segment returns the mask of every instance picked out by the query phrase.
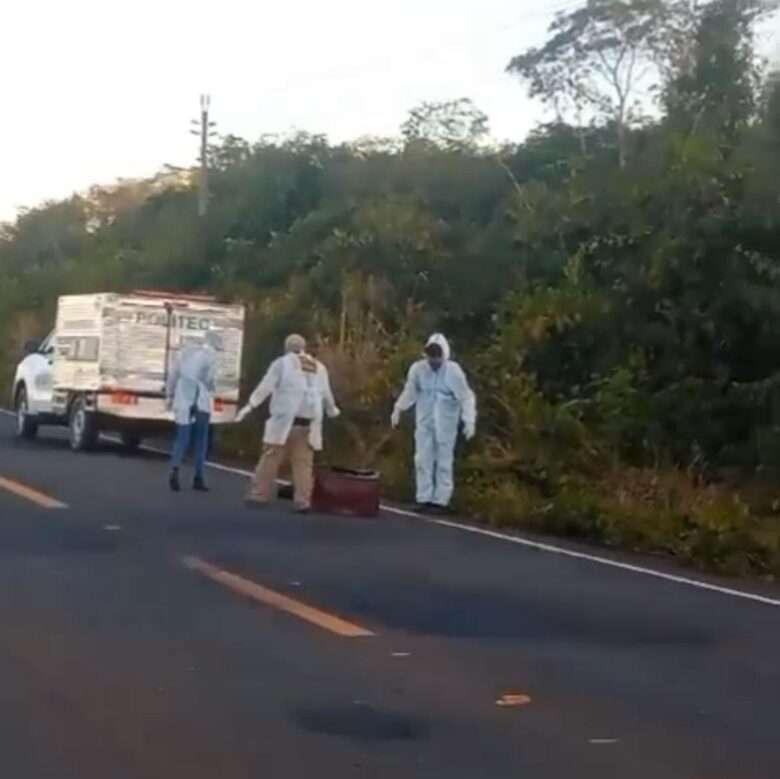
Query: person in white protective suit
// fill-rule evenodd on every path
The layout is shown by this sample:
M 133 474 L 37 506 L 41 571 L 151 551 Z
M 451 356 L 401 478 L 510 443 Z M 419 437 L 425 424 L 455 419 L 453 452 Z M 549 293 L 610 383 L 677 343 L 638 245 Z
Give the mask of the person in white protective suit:
M 461 367 L 450 359 L 450 347 L 444 335 L 434 334 L 427 342 L 424 359 L 414 363 L 409 370 L 405 387 L 395 405 L 390 422 L 394 428 L 399 425 L 401 413 L 415 406 L 415 456 L 417 499 L 418 509 L 442 513 L 447 510 L 453 493 L 453 464 L 458 428 L 462 424 L 464 437 L 469 441 L 476 433 L 476 398 Z
M 216 389 L 218 352 L 223 349 L 221 336 L 213 331 L 207 331 L 202 343 L 187 344 L 181 347 L 173 363 L 167 382 L 166 391 L 168 408 L 173 411 L 176 425 L 176 432 L 172 451 L 169 487 L 176 492 L 181 490 L 179 472 L 194 433 L 194 462 L 195 470 L 193 487 L 196 491 L 207 492 L 208 488 L 205 483 L 204 472 L 208 446 L 208 435 L 213 398 Z
M 239 411 L 235 421 L 240 422 L 270 397 L 270 416 L 265 425 L 262 451 L 250 491 L 246 499 L 248 505 L 261 506 L 268 504 L 275 494 L 278 471 L 285 460 L 289 460 L 292 468 L 295 509 L 300 513 L 309 512 L 313 487 L 313 466 L 314 452 L 323 449 L 322 427 L 324 414 L 333 419 L 340 415 L 331 388 L 327 369 L 322 363 L 306 353 L 306 343 L 303 336 L 292 334 L 285 341 L 285 355 L 275 360 L 260 383 L 250 397 L 247 405 Z

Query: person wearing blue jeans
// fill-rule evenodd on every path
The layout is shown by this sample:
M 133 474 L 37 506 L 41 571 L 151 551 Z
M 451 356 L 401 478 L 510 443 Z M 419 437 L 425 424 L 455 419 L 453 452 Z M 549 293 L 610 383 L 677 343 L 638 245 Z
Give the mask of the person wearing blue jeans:
M 216 390 L 217 353 L 222 343 L 218 333 L 207 331 L 203 343 L 188 344 L 179 350 L 169 375 L 166 390 L 168 408 L 173 412 L 176 425 L 176 433 L 172 452 L 169 485 L 174 492 L 180 492 L 179 472 L 194 432 L 194 450 L 195 470 L 193 489 L 203 492 L 208 491 L 204 477 L 204 469 L 208 447 L 209 427 L 213 396 Z

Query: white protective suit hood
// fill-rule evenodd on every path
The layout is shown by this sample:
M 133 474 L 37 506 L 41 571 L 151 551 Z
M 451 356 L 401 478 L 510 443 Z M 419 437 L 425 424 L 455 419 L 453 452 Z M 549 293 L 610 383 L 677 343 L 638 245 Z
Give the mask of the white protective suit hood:
M 425 345 L 428 346 L 434 344 L 438 345 L 441 347 L 443 354 L 443 359 L 446 361 L 450 360 L 451 356 L 451 351 L 449 343 L 445 336 L 440 333 L 432 334 Z

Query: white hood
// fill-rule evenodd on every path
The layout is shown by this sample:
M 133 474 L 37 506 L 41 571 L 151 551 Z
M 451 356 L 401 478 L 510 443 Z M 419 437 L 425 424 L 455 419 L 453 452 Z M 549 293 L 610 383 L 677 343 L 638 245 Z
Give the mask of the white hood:
M 449 343 L 444 335 L 439 333 L 431 335 L 426 344 L 426 346 L 433 344 L 439 345 L 442 349 L 444 360 L 449 360 L 451 355 L 451 351 Z

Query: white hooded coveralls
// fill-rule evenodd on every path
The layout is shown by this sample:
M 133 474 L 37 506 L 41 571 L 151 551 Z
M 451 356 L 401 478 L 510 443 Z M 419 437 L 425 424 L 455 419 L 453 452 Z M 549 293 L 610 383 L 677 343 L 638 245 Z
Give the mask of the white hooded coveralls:
M 395 404 L 394 417 L 415 405 L 415 457 L 417 492 L 417 503 L 448 506 L 454 489 L 453 476 L 454 451 L 460 422 L 472 435 L 476 422 L 476 398 L 461 367 L 450 359 L 450 347 L 444 335 L 436 334 L 429 339 L 428 344 L 436 343 L 442 348 L 444 360 L 439 370 L 434 370 L 426 358 L 414 363 L 409 370 L 404 390 Z
M 218 358 L 216 349 L 219 345 L 219 338 L 217 334 L 208 332 L 205 343 L 186 345 L 180 349 L 174 361 L 168 379 L 166 391 L 167 397 L 172 400 L 176 425 L 190 425 L 193 408 L 207 414 L 211 414 L 213 397 L 216 389 Z

